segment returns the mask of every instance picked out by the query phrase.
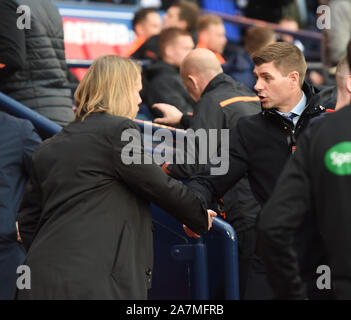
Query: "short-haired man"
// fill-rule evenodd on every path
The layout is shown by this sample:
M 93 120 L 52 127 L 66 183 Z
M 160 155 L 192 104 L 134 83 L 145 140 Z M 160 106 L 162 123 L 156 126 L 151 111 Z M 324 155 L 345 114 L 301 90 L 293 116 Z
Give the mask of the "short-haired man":
M 195 131 L 199 129 L 209 132 L 209 130 L 217 130 L 217 138 L 220 134 L 222 129 L 234 129 L 238 120 L 242 117 L 259 113 L 260 107 L 257 96 L 250 90 L 224 73 L 218 60 L 214 53 L 207 49 L 200 48 L 192 51 L 184 60 L 181 65 L 181 75 L 184 83 L 189 93 L 196 102 L 193 117 L 184 115 L 172 106 L 158 104 L 154 106 L 162 110 L 165 115 L 165 119 L 155 119 L 159 122 L 167 123 L 169 119 L 172 125 L 176 125 L 181 121 L 184 127 Z M 223 197 L 223 202 L 220 206 L 222 217 L 233 226 L 237 233 L 239 247 L 240 293 L 244 296 L 249 267 L 255 247 L 255 234 L 254 230 L 256 217 L 260 209 L 250 190 L 247 178 L 244 178 L 234 187 L 229 190 Z M 190 165 L 188 160 L 186 164 L 163 164 L 163 170 L 176 179 L 187 179 L 195 173 L 203 172 L 207 168 L 197 161 L 200 148 L 205 148 L 203 139 L 200 146 L 195 142 L 193 158 L 186 152 L 187 159 L 192 159 L 196 164 Z M 218 298 L 224 297 L 219 294 Z
M 283 17 L 279 22 L 279 26 L 283 29 L 295 32 L 299 30 L 299 26 L 297 21 L 294 19 L 290 17 Z M 293 44 L 297 46 L 303 53 L 304 51 L 304 46 L 300 40 L 294 38 L 294 36 L 285 33 L 281 33 L 278 38 L 282 41 L 288 42 Z
M 163 29 L 174 27 L 187 31 L 192 35 L 194 41 L 194 33 L 197 27 L 197 23 L 199 14 L 199 8 L 196 3 L 181 0 L 179 1 L 174 1 L 170 7 L 169 7 L 164 16 L 164 24 Z M 138 59 L 150 59 L 154 60 L 160 58 L 159 45 L 160 41 L 159 39 L 159 35 L 155 35 L 151 37 L 140 47 L 139 52 Z
M 134 18 L 132 22 L 134 32 L 135 32 L 136 36 L 135 40 L 134 40 L 128 53 L 128 56 L 131 56 L 136 59 L 142 58 L 139 50 L 142 45 L 151 37 L 160 33 L 162 29 L 162 21 L 160 16 L 156 9 L 152 8 L 143 8 L 136 12 Z
M 225 47 L 227 43 L 226 32 L 222 19 L 216 15 L 208 14 L 209 15 L 204 15 L 199 18 L 198 27 L 198 41 L 197 48 L 206 48 L 212 51 L 216 55 L 218 59 L 221 64 L 225 63 L 225 60 L 222 55 L 224 51 Z
M 351 247 L 350 229 L 351 225 L 350 206 L 351 172 L 351 134 L 350 125 L 351 117 L 350 96 L 350 88 L 344 89 L 345 98 L 339 101 L 339 108 L 345 107 L 319 121 L 299 139 L 296 152 L 287 164 L 278 181 L 275 190 L 262 212 L 258 225 L 264 260 L 266 265 L 268 277 L 278 299 L 304 299 L 317 297 L 341 299 L 351 299 L 351 261 L 350 257 Z M 309 226 L 305 228 L 308 239 L 300 244 L 306 248 L 302 257 L 293 245 L 299 234 L 298 230 L 302 224 Z M 309 256 L 316 256 L 316 251 L 324 253 L 324 261 L 311 260 Z M 349 88 L 350 82 L 350 73 L 343 81 Z M 348 48 L 349 54 L 349 64 L 351 59 L 351 41 Z M 314 235 L 313 242 L 310 235 Z
M 186 30 L 191 33 L 195 31 L 197 27 L 199 12 L 199 8 L 196 3 L 188 1 L 174 1 L 166 12 L 164 16 L 164 29 L 171 27 L 177 27 L 181 29 Z
M 320 100 L 315 90 L 304 82 L 306 67 L 305 59 L 301 51 L 294 45 L 284 42 L 271 44 L 265 47 L 253 55 L 253 61 L 255 65 L 254 73 L 257 80 L 255 87 L 262 106 L 262 112 L 256 115 L 240 118 L 236 127 L 230 134 L 229 167 L 228 173 L 223 176 L 197 176 L 190 181 L 189 186 L 207 203 L 208 207 L 225 193 L 242 178 L 246 175 L 248 176 L 252 191 L 258 203 L 262 206 L 266 203 L 285 164 L 296 147 L 296 140 L 308 125 L 310 119 L 317 116 L 324 111 L 324 107 L 320 106 Z M 252 281 L 261 284 L 246 293 L 247 298 L 253 299 L 258 298 L 268 299 L 274 297 L 265 278 L 264 267 L 258 257 L 252 265 Z
M 145 69 L 144 76 L 145 78 L 144 85 L 146 89 L 143 98 L 144 103 L 150 106 L 160 102 L 175 105 L 181 112 L 186 113 L 193 111 L 194 102 L 186 90 L 179 74 L 179 68 L 186 55 L 193 49 L 194 45 L 191 35 L 187 31 L 172 27 L 162 31 L 160 35 L 160 51 L 161 59 L 153 63 Z
M 251 57 L 253 53 L 270 44 L 276 42 L 276 37 L 275 33 L 272 29 L 265 27 L 251 27 L 246 30 L 244 37 L 244 50 L 237 50 L 223 66 L 224 72 L 231 76 L 235 80 L 240 82 L 244 84 L 249 88 L 253 90 L 256 81 L 253 73 L 254 65 Z

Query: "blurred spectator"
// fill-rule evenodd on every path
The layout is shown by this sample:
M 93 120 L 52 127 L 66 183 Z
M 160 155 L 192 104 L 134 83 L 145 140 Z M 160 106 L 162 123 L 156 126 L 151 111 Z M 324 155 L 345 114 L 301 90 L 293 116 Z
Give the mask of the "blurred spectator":
M 330 29 L 323 30 L 323 48 L 322 54 L 323 62 L 327 68 L 334 68 L 334 73 L 332 69 L 330 72 L 335 75 L 335 68 L 337 64 L 346 54 L 346 50 L 347 44 L 350 39 L 351 31 L 351 1 L 347 0 L 331 0 L 326 2 L 330 9 Z
M 60 125 L 65 125 L 72 121 L 74 115 L 72 110 L 73 104 L 70 86 L 67 76 L 68 71 L 65 59 L 62 19 L 55 4 L 50 0 L 31 0 L 21 1 L 21 4 L 29 6 L 30 10 L 30 16 L 16 13 L 18 5 L 16 0 L 0 1 L 0 91 L 8 95 Z M 29 21 L 30 18 L 30 28 L 21 24 Z M 18 22 L 21 28 L 17 27 Z
M 214 53 L 207 49 L 194 49 L 184 60 L 181 66 L 181 72 L 183 80 L 189 92 L 197 103 L 194 109 L 194 114 L 186 128 L 195 130 L 202 129 L 208 130 L 234 129 L 238 120 L 242 117 L 260 113 L 260 105 L 257 98 L 252 91 L 223 73 L 220 63 Z M 232 225 L 238 235 L 239 255 L 239 274 L 240 294 L 243 298 L 250 264 L 255 248 L 255 221 L 260 208 L 252 194 L 247 178 L 245 176 L 237 185 L 226 192 L 220 205 L 223 218 Z M 195 165 L 188 164 L 190 154 L 186 154 L 188 160 L 187 164 L 166 164 L 162 167 L 170 175 L 178 179 L 188 179 L 192 175 L 202 173 L 206 168 L 198 163 L 198 158 L 194 159 Z M 173 112 L 176 116 L 174 121 L 185 121 L 186 116 L 182 114 L 172 106 L 161 106 L 159 104 L 154 106 L 160 108 L 164 113 L 165 119 L 156 119 L 157 122 L 166 123 L 171 119 Z M 206 148 L 197 144 L 194 149 L 197 156 L 201 148 Z M 218 298 L 223 298 L 220 292 Z M 172 122 L 173 126 L 179 122 Z
M 210 50 L 216 55 L 218 59 L 221 64 L 225 63 L 225 60 L 222 55 L 225 47 L 227 43 L 226 32 L 222 19 L 218 16 L 209 14 L 209 15 L 200 16 L 198 24 L 198 41 L 197 48 L 205 48 Z
M 283 29 L 289 30 L 290 31 L 294 31 L 294 32 L 299 30 L 299 26 L 297 21 L 295 19 L 288 17 L 283 17 L 279 22 L 279 26 Z M 279 40 L 294 44 L 295 45 L 304 53 L 304 46 L 300 40 L 296 39 L 294 39 L 294 36 L 288 34 L 282 33 L 280 34 L 279 35 Z
M 283 17 L 285 11 L 283 10 L 286 8 L 295 1 L 293 0 L 273 0 L 269 1 L 255 0 L 248 0 L 248 4 L 245 8 L 245 16 L 251 18 L 263 20 L 276 23 Z
M 251 27 L 246 30 L 244 38 L 244 50 L 238 49 L 228 60 L 223 66 L 224 72 L 231 76 L 235 80 L 244 84 L 249 88 L 253 90 L 256 80 L 253 73 L 254 65 L 251 57 L 254 52 L 259 50 L 265 46 L 275 42 L 276 38 L 274 31 L 272 29 L 264 27 Z
M 15 293 L 16 281 L 18 275 L 16 273 L 17 267 L 23 263 L 25 256 L 25 251 L 21 244 L 16 231 L 17 214 L 21 203 L 27 179 L 31 172 L 31 158 L 33 150 L 40 144 L 41 140 L 34 130 L 34 128 L 29 121 L 16 118 L 0 111 L 0 206 L 0 300 L 5 299 L 12 299 Z
M 339 110 L 345 106 L 350 105 L 351 103 L 351 74 L 349 65 L 347 59 L 347 57 L 343 57 L 337 66 L 336 73 L 337 95 L 337 100 L 335 108 L 336 111 Z
M 143 102 L 150 106 L 156 103 L 166 103 L 174 105 L 182 112 L 185 113 L 192 112 L 193 108 L 194 102 L 186 90 L 179 74 L 179 68 L 186 55 L 195 47 L 191 36 L 189 32 L 177 28 L 171 27 L 162 31 L 159 38 L 160 42 L 160 50 L 161 60 L 155 62 L 145 69 L 144 76 L 146 79 L 146 98 Z
M 136 59 L 143 59 L 143 53 L 138 51 L 145 41 L 151 37 L 160 33 L 162 29 L 162 21 L 160 16 L 156 9 L 152 8 L 143 8 L 136 12 L 132 23 L 133 27 L 136 37 L 131 46 L 130 50 L 127 55 L 132 57 Z
M 314 70 L 310 72 L 309 77 L 314 85 L 335 85 L 336 64 L 345 56 L 347 43 L 351 37 L 351 22 L 350 18 L 351 14 L 351 2 L 348 0 L 320 0 L 320 3 L 328 6 L 329 10 L 325 15 L 325 19 L 329 19 L 324 21 L 327 28 L 323 29 L 323 34 L 321 52 L 322 60 L 324 68 L 321 73 Z
M 199 8 L 196 3 L 191 2 L 182 0 L 173 2 L 166 12 L 164 16 L 164 24 L 163 28 L 176 27 L 186 31 L 190 32 L 192 36 L 195 43 L 196 43 L 196 32 L 197 24 L 199 13 Z M 140 51 L 139 59 L 156 59 L 160 57 L 159 40 L 159 35 L 155 35 L 147 40 L 140 48 L 139 53 Z
M 199 8 L 196 3 L 187 1 L 176 1 L 172 3 L 172 4 L 166 12 L 164 16 L 164 28 L 177 27 L 181 29 L 186 30 L 191 33 L 196 31 L 199 13 Z

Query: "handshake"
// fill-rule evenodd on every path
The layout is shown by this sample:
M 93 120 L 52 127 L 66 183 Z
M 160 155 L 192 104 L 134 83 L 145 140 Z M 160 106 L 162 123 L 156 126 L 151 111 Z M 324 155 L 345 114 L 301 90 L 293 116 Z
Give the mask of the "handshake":
M 217 213 L 209 209 L 207 210 L 208 218 L 208 230 L 210 230 L 212 226 L 213 218 L 217 216 Z M 197 234 L 191 230 L 185 225 L 183 225 L 183 228 L 185 232 L 189 237 L 200 238 L 200 235 Z

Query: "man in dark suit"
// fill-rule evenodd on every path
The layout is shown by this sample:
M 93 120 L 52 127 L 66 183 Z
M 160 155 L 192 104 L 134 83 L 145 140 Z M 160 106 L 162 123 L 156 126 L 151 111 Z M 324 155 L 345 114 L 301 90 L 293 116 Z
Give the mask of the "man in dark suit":
M 14 295 L 15 286 L 17 277 L 16 272 L 18 266 L 23 262 L 25 254 L 21 244 L 17 241 L 16 228 L 17 214 L 24 191 L 27 177 L 31 170 L 31 156 L 34 149 L 40 144 L 41 140 L 35 132 L 31 123 L 26 120 L 18 119 L 0 111 L 0 211 L 0 299 L 11 299 Z

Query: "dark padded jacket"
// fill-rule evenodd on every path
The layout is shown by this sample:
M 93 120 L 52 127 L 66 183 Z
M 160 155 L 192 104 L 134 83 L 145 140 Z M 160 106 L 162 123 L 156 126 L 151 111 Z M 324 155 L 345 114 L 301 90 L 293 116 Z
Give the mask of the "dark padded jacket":
M 5 77 L 0 77 L 0 91 L 8 95 L 60 125 L 65 125 L 72 121 L 74 116 L 72 109 L 73 105 L 70 86 L 67 77 L 68 70 L 66 65 L 62 23 L 61 16 L 52 0 L 9 0 L 2 9 L 1 15 L 8 15 L 13 18 L 8 26 L 0 25 L 7 30 L 1 30 L 1 39 L 7 44 L 6 51 L 17 57 L 11 70 Z M 30 29 L 18 30 L 17 25 L 17 19 L 21 18 L 21 14 L 16 15 L 16 10 L 19 5 L 27 5 L 30 9 Z M 16 40 L 8 38 L 13 36 L 17 37 Z
M 350 256 L 351 248 L 350 227 L 351 223 L 350 206 L 351 172 L 351 132 L 350 128 L 351 114 L 351 107 L 347 106 L 343 109 L 324 118 L 314 124 L 300 139 L 297 145 L 297 151 L 285 167 L 273 193 L 262 212 L 259 220 L 260 240 L 262 244 L 268 277 L 277 297 L 281 299 L 297 299 L 314 298 L 312 294 L 318 291 L 338 299 L 351 299 L 351 260 Z M 293 246 L 294 239 L 298 234 L 301 225 L 310 220 L 306 230 L 309 235 L 314 234 L 320 237 L 320 242 L 305 241 L 301 244 L 308 248 L 305 255 L 301 256 L 298 249 Z M 317 281 L 322 274 L 317 272 L 317 268 L 324 264 L 330 268 L 331 284 L 331 290 L 318 290 Z M 313 264 L 310 257 L 323 248 L 326 259 L 322 262 Z M 323 281 L 325 285 L 329 281 Z M 327 276 L 326 272 L 322 273 Z

